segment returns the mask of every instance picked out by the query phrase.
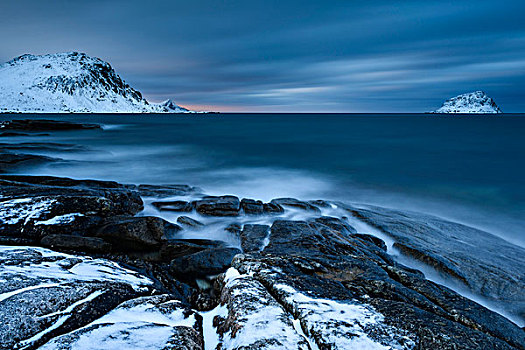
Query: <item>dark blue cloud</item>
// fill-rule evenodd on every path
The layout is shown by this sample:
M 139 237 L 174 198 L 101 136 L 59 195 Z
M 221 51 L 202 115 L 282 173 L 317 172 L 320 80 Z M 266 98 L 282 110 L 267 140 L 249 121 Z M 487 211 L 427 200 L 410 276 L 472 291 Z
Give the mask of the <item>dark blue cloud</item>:
M 0 58 L 4 61 L 23 53 L 42 53 L 77 50 L 108 60 L 127 81 L 155 102 L 170 97 L 183 104 L 216 106 L 221 110 L 288 111 L 414 112 L 430 110 L 439 106 L 443 99 L 463 92 L 484 89 L 508 112 L 525 110 L 525 22 L 521 19 L 525 11 L 525 2 L 520 0 L 406 1 L 271 1 L 218 1 L 212 0 L 176 1 L 100 0 L 85 2 L 76 1 L 4 0 L 0 4 L 1 41 Z

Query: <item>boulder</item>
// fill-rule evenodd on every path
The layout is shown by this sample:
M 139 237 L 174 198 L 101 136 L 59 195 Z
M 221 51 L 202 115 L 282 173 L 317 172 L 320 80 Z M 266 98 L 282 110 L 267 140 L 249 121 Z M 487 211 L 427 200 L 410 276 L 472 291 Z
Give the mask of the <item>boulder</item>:
M 189 255 L 180 257 L 172 260 L 170 265 L 170 269 L 172 273 L 186 277 L 195 276 L 202 276 L 215 275 L 225 271 L 229 267 L 234 256 L 242 251 L 236 248 L 215 248 L 213 249 L 209 249 Z
M 0 173 L 8 172 L 24 167 L 31 167 L 53 162 L 57 162 L 62 161 L 62 159 L 39 155 L 26 154 L 22 153 L 9 153 L 3 152 L 0 147 Z
M 98 230 L 95 235 L 113 244 L 114 248 L 120 250 L 130 250 L 135 251 L 148 250 L 153 248 L 160 247 L 162 241 L 168 240 L 164 234 L 164 220 L 157 217 L 113 217 L 105 220 L 102 225 Z
M 200 228 L 205 226 L 204 224 L 199 221 L 187 216 L 180 216 L 177 218 L 177 222 L 182 225 L 185 226 L 195 228 Z
M 188 212 L 190 212 L 194 209 L 192 203 L 184 201 L 155 201 L 157 202 L 152 202 L 152 205 L 158 209 L 162 211 Z
M 238 198 L 234 196 L 207 196 L 202 199 L 194 202 L 197 212 L 203 215 L 214 216 L 238 216 L 240 209 L 240 202 Z
M 316 206 L 307 202 L 303 201 L 293 198 L 276 198 L 278 199 L 274 199 L 269 203 L 276 204 L 277 204 L 281 206 L 287 206 L 297 208 L 304 210 L 317 212 L 320 213 L 320 209 Z
M 263 202 L 258 200 L 248 199 L 245 198 L 241 200 L 240 204 L 241 208 L 245 214 L 250 215 L 260 215 L 264 213 L 264 209 Z
M 263 209 L 265 214 L 275 215 L 276 214 L 280 214 L 284 212 L 284 210 L 281 205 L 274 203 L 264 203 L 263 205 Z
M 270 228 L 268 225 L 252 224 L 245 224 L 240 235 L 241 243 L 241 247 L 244 253 L 258 251 L 264 248 L 265 241 L 268 239 Z
M 186 196 L 200 192 L 201 190 L 197 188 L 192 186 L 179 184 L 153 185 L 142 184 L 137 187 L 137 191 L 139 192 L 141 196 L 148 197 L 154 197 L 161 198 L 177 196 Z
M 54 249 L 60 251 L 67 250 L 84 252 L 103 253 L 107 253 L 111 251 L 112 246 L 102 239 L 93 237 L 86 237 L 62 234 L 51 234 L 43 237 L 40 242 L 42 246 Z

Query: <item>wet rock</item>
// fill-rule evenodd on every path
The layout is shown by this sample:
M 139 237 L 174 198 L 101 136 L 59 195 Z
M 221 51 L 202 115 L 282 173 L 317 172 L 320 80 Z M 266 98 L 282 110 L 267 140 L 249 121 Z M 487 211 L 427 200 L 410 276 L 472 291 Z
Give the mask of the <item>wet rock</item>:
M 240 250 L 236 248 L 217 248 L 206 250 L 190 255 L 177 258 L 171 261 L 170 268 L 171 272 L 177 275 L 184 275 L 185 277 L 194 276 L 205 276 L 218 274 L 225 271 L 229 267 L 234 256 L 240 252 Z
M 112 243 L 115 248 L 121 250 L 131 250 L 136 251 L 147 250 L 156 247 L 160 247 L 162 241 L 167 241 L 164 232 L 164 222 L 161 218 L 155 217 L 113 217 L 105 220 L 96 233 L 96 237 L 102 238 L 106 241 Z
M 277 303 L 283 306 L 290 319 L 297 320 L 304 334 L 320 348 L 353 348 L 387 346 L 396 349 L 420 348 L 425 349 L 458 349 L 489 348 L 502 349 L 523 348 L 525 340 L 522 330 L 505 318 L 446 288 L 429 281 L 420 273 L 397 264 L 373 242 L 333 229 L 327 229 L 303 222 L 277 220 L 272 226 L 268 244 L 262 252 L 236 255 L 231 265 L 242 275 L 254 279 L 262 285 Z M 235 296 L 251 295 L 252 283 L 243 282 L 243 277 Z M 231 296 L 221 300 L 229 309 L 227 318 L 235 318 L 235 307 L 230 312 Z M 258 302 L 247 297 L 248 308 L 255 308 Z M 270 321 L 262 315 L 257 321 Z
M 111 210 L 105 212 L 105 215 L 135 215 L 143 209 L 143 203 L 139 194 L 128 186 L 110 181 L 82 180 L 75 180 L 61 177 L 41 176 L 9 175 L 0 175 L 0 198 L 5 199 L 13 199 L 45 196 L 49 197 L 53 196 L 76 197 L 100 197 L 111 202 Z
M 268 238 L 270 228 L 268 225 L 252 224 L 245 224 L 240 235 L 241 241 L 241 247 L 244 253 L 251 252 L 255 252 L 261 250 L 264 246 L 265 242 Z
M 207 196 L 200 200 L 194 202 L 196 209 L 200 214 L 211 216 L 238 216 L 240 209 L 240 203 L 238 198 L 234 196 Z
M 0 122 L 0 130 L 34 131 L 38 132 L 43 131 L 54 131 L 77 130 L 84 130 L 101 129 L 101 126 L 96 124 L 78 123 L 62 121 L 51 120 L 41 119 L 24 119 L 22 120 L 15 120 Z
M 179 257 L 193 254 L 204 250 L 210 247 L 209 246 L 197 244 L 190 242 L 182 240 L 169 240 L 163 244 L 160 250 L 160 253 L 163 261 L 170 261 L 174 259 Z
M 277 198 L 279 199 L 274 199 L 269 203 L 277 204 L 281 206 L 288 206 L 310 211 L 319 212 L 320 214 L 320 209 L 314 205 L 313 205 L 308 202 L 303 201 L 293 198 Z
M 260 215 L 264 213 L 264 207 L 262 201 L 243 198 L 240 203 L 241 208 L 245 214 L 250 215 Z
M 331 207 L 331 203 L 327 201 L 323 200 L 310 200 L 312 201 L 307 201 L 311 204 L 317 207 L 325 208 L 329 208 Z
M 195 228 L 200 228 L 205 226 L 204 224 L 199 221 L 187 216 L 180 216 L 177 218 L 177 222 L 182 225 L 185 226 Z
M 45 142 L 25 142 L 21 143 L 0 143 L 0 150 L 11 151 L 24 152 L 24 153 L 37 151 L 38 152 L 86 152 L 90 150 L 87 147 L 74 144 L 59 143 Z
M 187 196 L 201 192 L 202 191 L 198 188 L 187 185 L 176 184 L 156 185 L 150 185 L 142 184 L 137 187 L 137 191 L 139 192 L 141 196 L 148 197 L 160 197 Z
M 162 202 L 158 201 L 152 203 L 153 206 L 162 211 L 188 212 L 190 212 L 194 209 L 192 203 L 184 201 L 170 201 Z
M 242 228 L 240 224 L 238 223 L 230 223 L 225 229 L 225 231 L 230 233 L 238 237 L 240 236 Z
M 481 295 L 511 313 L 525 319 L 525 276 L 522 272 L 525 265 L 525 249 L 507 242 L 495 236 L 483 231 L 428 215 L 412 212 L 404 212 L 376 207 L 359 208 L 347 207 L 353 215 L 378 229 L 395 240 L 394 246 L 404 254 L 431 266 L 446 276 L 454 278 L 476 294 Z
M 168 295 L 158 295 L 136 298 L 123 303 L 106 315 L 82 328 L 56 338 L 52 340 L 40 349 L 46 350 L 57 349 L 70 350 L 84 348 L 87 341 L 95 347 L 101 349 L 117 348 L 122 349 L 130 349 L 139 347 L 148 349 L 183 350 L 203 349 L 204 345 L 202 330 L 202 317 L 178 301 L 174 300 Z
M 62 161 L 62 159 L 49 157 L 40 155 L 24 154 L 6 153 L 0 150 L 0 173 L 11 171 L 24 167 L 36 166 L 48 163 Z
M 323 216 L 324 217 L 315 218 L 315 219 L 311 221 L 315 224 L 324 226 L 332 229 L 339 232 L 345 232 L 349 234 L 357 233 L 357 230 L 345 221 L 341 219 L 333 217 Z
M 40 242 L 42 246 L 54 249 L 59 251 L 68 250 L 84 252 L 107 253 L 111 251 L 112 245 L 99 238 L 59 234 L 51 234 L 43 237 Z
M 179 232 L 183 230 L 184 229 L 180 226 L 176 224 L 166 221 L 163 222 L 164 230 L 164 235 L 169 238 L 172 237 L 173 237 Z
M 374 244 L 382 250 L 387 252 L 387 246 L 384 241 L 372 235 L 359 233 L 355 233 L 351 235 L 361 240 L 370 242 Z
M 111 182 L 84 180 L 75 180 L 64 178 L 33 176 L 4 175 L 0 177 L 0 229 L 3 235 L 25 239 L 37 242 L 44 236 L 54 234 L 60 234 L 80 236 L 90 236 L 96 233 L 106 218 L 116 216 L 133 215 L 142 210 L 142 201 L 136 192 L 130 190 L 123 185 Z
M 263 206 L 264 213 L 267 214 L 273 215 L 283 213 L 284 211 L 284 210 L 281 205 L 274 203 L 264 203 Z

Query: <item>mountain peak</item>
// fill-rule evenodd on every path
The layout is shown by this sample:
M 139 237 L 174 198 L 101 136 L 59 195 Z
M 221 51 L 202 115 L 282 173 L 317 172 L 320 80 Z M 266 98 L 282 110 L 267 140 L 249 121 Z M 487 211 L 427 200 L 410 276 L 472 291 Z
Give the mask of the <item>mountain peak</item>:
M 502 112 L 492 98 L 491 98 L 483 91 L 478 90 L 478 91 L 462 94 L 446 100 L 440 108 L 433 112 L 434 113 L 461 114 L 498 114 Z
M 0 111 L 9 112 L 56 113 L 166 113 L 189 112 L 170 101 L 170 106 L 151 104 L 136 90 L 122 80 L 109 63 L 98 58 L 88 56 L 84 53 L 74 52 L 61 53 L 42 55 L 25 54 L 5 63 L 0 65 Z

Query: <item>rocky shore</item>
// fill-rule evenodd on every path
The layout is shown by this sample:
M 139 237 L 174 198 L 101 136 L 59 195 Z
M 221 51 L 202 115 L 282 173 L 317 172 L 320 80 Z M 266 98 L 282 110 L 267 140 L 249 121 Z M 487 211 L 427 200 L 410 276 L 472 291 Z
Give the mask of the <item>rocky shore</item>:
M 117 182 L 6 174 L 27 165 L 5 162 L 6 156 L 32 157 L 30 146 L 13 143 L 1 146 L 0 189 L 0 289 L 0 349 L 101 349 L 105 348 L 186 349 L 525 349 L 525 331 L 515 323 L 446 287 L 431 281 L 421 272 L 402 263 L 395 253 L 419 262 L 461 285 L 466 289 L 523 318 L 525 314 L 524 250 L 483 231 L 427 215 L 347 203 L 280 198 L 267 202 L 232 195 L 209 196 L 201 189 L 186 185 L 121 184 Z M 26 129 L 15 123 L 4 123 L 5 132 L 22 133 L 55 132 L 64 126 Z M 175 220 L 162 219 L 168 212 Z

